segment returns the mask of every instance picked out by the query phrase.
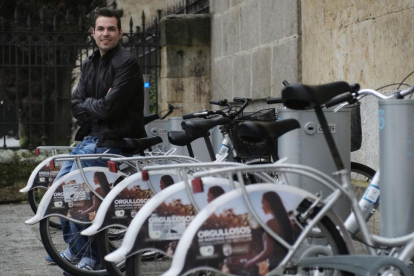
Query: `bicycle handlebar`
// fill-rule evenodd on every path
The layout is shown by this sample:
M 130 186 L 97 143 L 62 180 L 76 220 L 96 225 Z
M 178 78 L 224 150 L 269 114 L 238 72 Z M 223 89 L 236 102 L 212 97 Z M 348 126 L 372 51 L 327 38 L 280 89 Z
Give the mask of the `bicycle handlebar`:
M 402 99 L 406 96 L 410 94 L 414 93 L 414 84 L 405 90 L 395 92 L 393 95 L 387 96 L 386 96 L 375 90 L 371 89 L 362 89 L 358 91 L 356 89 L 360 88 L 358 87 L 360 86 L 355 86 L 355 92 L 343 94 L 331 100 L 325 104 L 325 108 L 326 106 L 328 108 L 342 103 L 342 105 L 339 109 L 346 105 L 345 102 L 351 103 L 359 100 L 363 96 L 370 95 L 375 97 L 379 99 L 385 100 L 394 98 L 397 99 Z
M 227 118 L 233 119 L 243 112 L 243 110 L 255 99 L 249 98 L 234 97 L 233 100 L 235 102 L 239 102 L 244 104 L 239 108 L 237 112 L 233 111 L 232 110 L 226 99 L 221 100 L 217 101 L 214 100 L 210 100 L 210 103 L 220 105 L 226 103 L 225 105 L 228 106 L 227 112 L 226 112 L 222 110 L 212 111 L 204 110 L 200 112 L 184 114 L 183 117 L 184 120 L 188 119 L 197 118 L 206 118 L 207 116 L 216 115 L 220 115 Z
M 332 99 L 326 103 L 325 102 L 325 107 L 328 108 L 329 108 L 336 105 L 340 104 L 344 102 L 348 102 L 353 100 L 354 98 L 354 97 L 353 93 L 345 93 L 347 94 L 341 95 Z
M 274 104 L 283 103 L 282 98 L 269 98 L 266 100 L 267 104 Z
M 211 105 L 212 104 L 222 106 L 227 106 L 228 104 L 228 103 L 227 99 L 224 99 L 220 100 L 211 100 L 209 101 Z
M 176 109 L 180 109 L 182 107 L 180 103 L 180 105 L 177 105 L 175 106 L 169 103 L 168 104 L 168 109 L 172 111 L 172 110 Z
M 211 115 L 217 115 L 215 114 L 223 115 L 223 112 L 221 111 L 203 111 L 201 112 L 200 112 L 184 114 L 183 117 L 184 120 L 195 118 L 204 118 Z
M 235 102 L 241 103 L 245 103 L 253 101 L 253 100 L 252 98 L 248 98 L 234 97 L 233 100 Z

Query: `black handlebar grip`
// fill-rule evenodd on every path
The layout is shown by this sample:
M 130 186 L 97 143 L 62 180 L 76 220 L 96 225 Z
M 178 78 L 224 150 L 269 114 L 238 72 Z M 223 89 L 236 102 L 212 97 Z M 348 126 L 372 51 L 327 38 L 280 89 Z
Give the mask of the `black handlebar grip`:
M 336 97 L 327 102 L 325 105 L 326 108 L 329 108 L 336 105 L 353 100 L 354 97 L 353 96 L 351 93 L 346 93 L 346 94 Z
M 269 98 L 265 101 L 267 101 L 267 104 L 272 104 L 283 103 L 283 102 L 282 98 Z
M 221 100 L 217 100 L 219 101 L 213 100 L 211 100 L 209 101 L 211 105 L 212 104 L 222 106 L 226 106 L 227 104 L 227 99 L 223 99 Z
M 196 118 L 196 116 L 192 113 L 188 114 L 184 114 L 183 117 L 184 120 L 189 119 Z
M 254 100 L 250 98 L 248 98 L 234 97 L 233 100 L 235 102 L 239 102 L 243 103 Z
M 200 118 L 206 118 L 204 117 L 217 113 L 213 111 L 200 111 L 200 112 L 185 114 L 183 116 L 184 121 L 185 119 Z
M 283 82 L 282 82 L 285 87 L 289 85 L 289 82 L 287 80 L 283 80 Z

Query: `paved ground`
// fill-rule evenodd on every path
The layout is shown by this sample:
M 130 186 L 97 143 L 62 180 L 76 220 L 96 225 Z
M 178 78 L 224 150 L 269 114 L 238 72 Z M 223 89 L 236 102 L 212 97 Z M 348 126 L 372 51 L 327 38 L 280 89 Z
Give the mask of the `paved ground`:
M 63 275 L 61 269 L 55 265 L 48 265 L 45 261 L 46 252 L 41 242 L 39 231 L 39 224 L 31 225 L 27 225 L 23 222 L 34 215 L 28 204 L 0 204 L 0 276 L 48 276 Z M 163 264 L 145 263 L 142 268 L 145 275 L 159 275 L 155 271 L 159 270 L 163 271 L 168 268 L 169 262 Z M 360 253 L 363 253 L 361 246 L 355 243 L 356 250 Z M 375 223 L 377 229 L 379 217 L 371 221 Z M 162 265 L 162 270 L 159 266 Z
M 0 204 L 0 276 L 50 276 L 63 275 L 62 271 L 57 265 L 49 265 L 44 261 L 47 254 L 42 244 L 39 232 L 39 224 L 29 225 L 23 223 L 34 215 L 28 204 Z M 149 262 L 143 263 L 141 268 L 143 274 L 148 276 L 161 274 L 169 268 L 172 261 L 168 260 L 160 260 L 156 262 Z
M 40 239 L 39 232 L 39 225 L 37 224 L 30 226 L 23 222 L 34 215 L 28 204 L 5 204 L 0 206 L 0 276 L 19 276 L 23 275 L 32 276 L 48 276 L 63 275 L 61 269 L 54 265 L 48 265 L 44 260 L 46 253 Z

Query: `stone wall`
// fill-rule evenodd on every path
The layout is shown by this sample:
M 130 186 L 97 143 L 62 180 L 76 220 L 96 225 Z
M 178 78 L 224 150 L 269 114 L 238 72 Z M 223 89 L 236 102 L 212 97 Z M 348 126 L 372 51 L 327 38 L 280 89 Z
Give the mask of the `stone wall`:
M 301 80 L 300 54 L 301 43 L 300 34 L 300 1 L 294 0 L 210 0 L 212 17 L 212 99 L 219 99 L 226 98 L 230 100 L 237 96 L 242 97 L 250 97 L 262 99 L 272 96 L 279 96 L 285 79 L 293 83 Z M 266 105 L 263 104 L 255 107 L 255 109 Z
M 161 10 L 165 9 L 167 5 L 165 0 L 117 0 L 118 8 L 123 9 L 124 15 L 121 20 L 121 24 L 124 32 L 129 32 L 130 28 L 129 24 L 132 17 L 133 23 L 133 31 L 136 32 L 136 26 L 141 26 L 142 20 L 142 12 L 144 11 L 146 19 L 145 22 L 147 26 L 151 20 L 152 21 L 157 15 L 157 10 L 161 9 Z M 108 2 L 112 2 L 112 0 L 108 0 Z
M 159 80 L 158 101 L 158 110 L 165 110 L 167 103 L 171 103 L 175 105 L 181 105 L 182 109 L 174 111 L 174 116 L 180 116 L 180 112 L 185 114 L 186 113 L 196 112 L 209 107 L 209 103 L 211 87 L 211 62 L 210 55 L 211 51 L 210 42 L 210 15 L 171 15 L 162 19 L 160 23 L 161 61 L 161 71 Z
M 377 88 L 389 84 L 401 82 L 413 69 L 410 58 L 414 55 L 414 2 L 409 0 L 387 1 L 360 0 L 356 1 L 331 0 L 327 1 L 313 0 L 302 1 L 302 73 L 303 83 L 317 84 L 340 80 L 344 80 L 353 83 L 360 83 L 363 88 Z M 378 168 L 378 113 L 377 100 L 371 97 L 362 100 L 363 142 L 361 150 L 353 153 L 352 160 L 366 164 L 374 168 Z M 410 77 L 405 81 L 410 84 L 414 82 L 414 77 Z M 396 89 L 396 85 L 390 88 Z

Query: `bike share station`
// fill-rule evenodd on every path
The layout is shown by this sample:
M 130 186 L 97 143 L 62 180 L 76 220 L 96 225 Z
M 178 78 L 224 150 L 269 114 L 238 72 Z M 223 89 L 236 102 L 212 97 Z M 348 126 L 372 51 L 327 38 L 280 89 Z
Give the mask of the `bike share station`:
M 288 132 L 279 138 L 278 145 L 279 158 L 288 157 L 287 163 L 306 165 L 314 168 L 334 178 L 340 183 L 340 178 L 335 178 L 332 173 L 337 171 L 331 155 L 320 125 L 314 111 L 299 111 L 287 109 L 278 109 L 278 120 L 291 119 L 296 119 L 301 125 L 300 129 Z M 324 114 L 327 120 L 330 131 L 338 148 L 341 157 L 347 171 L 350 172 L 351 132 L 351 112 L 350 108 L 344 108 L 335 112 L 332 110 L 324 110 Z M 288 180 L 290 185 L 298 187 L 308 191 L 314 194 L 318 194 L 324 197 L 328 196 L 332 191 L 316 181 L 303 176 L 292 174 L 288 174 Z M 346 198 L 342 198 L 334 207 L 335 212 L 344 220 L 349 216 L 351 206 L 349 202 Z
M 158 136 L 162 138 L 163 142 L 155 146 L 154 148 L 158 148 L 161 152 L 166 152 L 172 148 L 176 148 L 174 155 L 182 155 L 189 156 L 188 149 L 184 146 L 174 146 L 170 145 L 168 138 L 168 132 L 173 131 L 179 131 L 183 132 L 181 125 L 183 118 L 181 117 L 168 117 L 167 121 L 166 119 L 162 120 L 159 119 L 149 123 L 145 127 L 148 137 L 153 137 Z M 211 161 L 206 147 L 203 139 L 198 139 L 192 143 L 193 150 L 195 155 L 197 159 L 203 162 L 207 162 Z M 149 102 L 150 80 L 150 75 L 143 75 L 144 83 L 144 114 L 150 114 Z M 215 147 L 214 150 L 218 150 Z
M 321 171 L 335 179 L 332 174 L 336 169 L 327 145 L 321 128 L 314 111 L 299 111 L 287 109 L 277 109 L 278 120 L 287 119 L 297 119 L 302 128 L 288 133 L 279 138 L 278 145 L 279 158 L 288 157 L 288 163 L 306 165 Z M 350 173 L 351 131 L 351 108 L 343 108 L 338 111 L 329 110 L 325 110 L 324 113 L 328 121 L 329 127 L 346 168 Z M 157 120 L 150 123 L 145 127 L 149 136 L 160 136 L 164 142 L 156 146 L 164 153 L 173 147 L 177 149 L 174 155 L 188 155 L 187 147 L 173 146 L 168 142 L 168 131 L 183 131 L 181 127 L 183 117 L 171 117 L 167 120 Z M 303 176 L 290 174 L 288 177 L 289 184 L 306 190 L 314 194 L 318 194 L 324 197 L 330 194 L 330 190 L 316 181 Z M 192 143 L 192 145 L 196 158 L 203 162 L 211 162 L 204 140 L 198 139 Z M 348 200 L 344 198 L 335 204 L 334 209 L 344 221 L 350 213 L 350 204 Z M 219 127 L 215 127 L 210 132 L 210 137 L 215 153 L 219 150 L 223 137 Z

